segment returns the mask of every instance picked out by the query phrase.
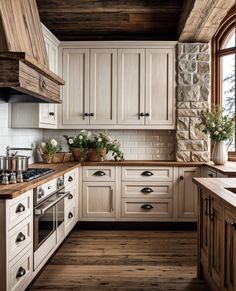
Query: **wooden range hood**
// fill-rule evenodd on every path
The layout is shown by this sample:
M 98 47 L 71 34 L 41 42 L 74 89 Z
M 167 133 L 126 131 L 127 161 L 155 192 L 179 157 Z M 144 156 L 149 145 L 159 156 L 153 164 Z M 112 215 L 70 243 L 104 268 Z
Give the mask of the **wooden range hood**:
M 13 103 L 16 102 L 61 103 L 60 98 L 60 85 L 64 85 L 64 81 L 58 76 L 49 70 L 47 54 L 40 20 L 38 12 L 37 5 L 35 0 L 1 0 L 0 3 L 0 101 Z

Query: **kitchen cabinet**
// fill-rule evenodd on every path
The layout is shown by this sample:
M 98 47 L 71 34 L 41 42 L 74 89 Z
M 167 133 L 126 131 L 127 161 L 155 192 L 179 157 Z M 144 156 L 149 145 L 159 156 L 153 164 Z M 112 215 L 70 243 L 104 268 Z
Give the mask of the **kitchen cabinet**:
M 13 103 L 11 106 L 11 127 L 16 128 L 57 128 L 57 104 L 49 103 Z M 47 52 L 48 56 L 49 69 L 54 73 L 58 73 L 58 52 L 59 40 L 42 24 L 44 38 Z
M 228 177 L 227 175 L 223 174 L 222 173 L 218 171 L 207 167 L 206 173 L 206 177 L 211 178 L 224 178 Z
M 175 42 L 86 42 L 80 43 L 74 42 L 61 42 L 59 52 L 61 67 L 61 73 L 66 82 L 63 91 L 63 102 L 61 107 L 60 105 L 59 124 L 59 128 L 112 129 L 122 129 L 126 128 L 143 129 L 175 129 Z
M 178 186 L 178 195 L 179 199 L 178 204 L 179 215 L 178 213 L 179 218 L 187 218 L 191 220 L 197 220 L 198 210 L 198 203 L 197 186 L 192 182 L 192 178 L 195 177 L 200 177 L 200 168 L 198 167 L 179 167 Z

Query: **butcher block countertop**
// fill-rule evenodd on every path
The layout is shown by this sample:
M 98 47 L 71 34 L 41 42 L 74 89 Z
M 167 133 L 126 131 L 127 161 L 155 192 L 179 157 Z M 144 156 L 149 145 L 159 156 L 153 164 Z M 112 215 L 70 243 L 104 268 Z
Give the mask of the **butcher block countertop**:
M 210 162 L 206 164 L 208 167 L 218 171 L 222 173 L 223 174 L 231 176 L 236 176 L 236 162 L 233 162 L 229 161 L 224 165 L 216 165 L 212 162 Z
M 150 166 L 181 166 L 185 167 L 202 166 L 206 164 L 203 162 L 181 162 L 173 161 L 145 160 L 126 160 L 117 162 L 112 160 L 108 160 L 110 161 L 96 162 L 82 162 L 81 166 L 138 166 L 140 167 L 145 166 L 149 167 Z
M 54 172 L 50 173 L 49 174 L 28 182 L 18 183 L 14 184 L 2 185 L 0 183 L 0 199 L 12 199 L 24 193 L 45 183 L 48 181 L 60 176 L 69 171 L 78 168 L 80 165 L 80 163 L 72 162 L 68 162 L 70 163 L 50 164 L 46 164 L 40 163 L 32 164 L 28 167 L 31 168 L 49 168 L 55 170 Z
M 233 193 L 225 188 L 232 188 L 236 190 L 236 178 L 193 178 L 193 182 L 200 188 L 209 192 L 219 197 L 229 204 L 234 207 L 236 207 L 236 191 Z

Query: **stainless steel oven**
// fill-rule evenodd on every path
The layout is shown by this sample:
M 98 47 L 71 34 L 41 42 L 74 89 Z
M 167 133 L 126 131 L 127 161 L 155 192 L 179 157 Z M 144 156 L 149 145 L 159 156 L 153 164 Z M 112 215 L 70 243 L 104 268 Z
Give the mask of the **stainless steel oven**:
M 34 199 L 36 203 L 34 206 L 34 271 L 40 265 L 47 256 L 52 249 L 57 245 L 64 236 L 65 230 L 65 224 L 64 219 L 65 215 L 64 211 L 65 207 L 65 197 L 71 192 L 65 192 L 65 189 L 63 185 L 58 186 L 58 179 L 57 181 L 53 181 L 45 186 L 35 189 L 35 195 L 38 196 Z M 50 193 L 51 188 L 54 192 Z M 37 199 L 38 198 L 39 202 L 37 203 Z

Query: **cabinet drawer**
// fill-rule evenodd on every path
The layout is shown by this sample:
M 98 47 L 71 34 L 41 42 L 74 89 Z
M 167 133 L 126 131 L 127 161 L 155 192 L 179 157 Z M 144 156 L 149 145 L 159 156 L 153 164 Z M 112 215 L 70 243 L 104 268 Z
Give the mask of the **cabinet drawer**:
M 68 207 L 68 209 L 66 209 L 65 216 L 66 214 L 65 220 L 66 236 L 69 233 L 77 222 L 77 208 L 79 208 L 75 205 L 70 206 L 72 207 Z
M 150 183 L 136 182 L 122 182 L 122 197 L 133 198 L 172 198 L 173 194 L 173 183 L 171 182 L 154 182 Z
M 77 205 L 77 189 L 76 187 L 72 187 L 68 189 L 65 190 L 71 192 L 66 196 L 65 201 L 65 207 L 67 210 L 69 206 L 70 207 L 72 205 Z
M 86 181 L 115 181 L 115 167 L 111 167 L 107 166 L 108 167 L 103 166 L 99 167 L 87 166 L 89 167 L 83 167 L 83 180 Z
M 9 266 L 9 270 L 8 281 L 9 290 L 14 291 L 16 291 L 25 290 L 30 280 L 31 280 L 32 274 L 33 257 L 32 256 L 33 254 L 31 249 L 27 249 L 29 250 L 18 260 L 17 259 L 12 261 Z
M 49 194 L 56 191 L 57 189 L 57 178 L 53 179 L 41 185 L 40 188 L 42 189 L 42 193 L 43 193 L 40 199 L 38 196 L 37 200 L 37 204 L 38 203 L 43 200 L 44 200 L 45 197 Z
M 150 217 L 151 218 L 171 218 L 172 216 L 172 199 L 157 199 L 153 200 L 139 199 L 122 199 L 122 217 L 127 217 L 146 218 Z
M 18 224 L 33 212 L 33 190 L 31 190 L 11 200 L 7 200 L 7 212 L 8 230 L 9 230 Z
M 207 177 L 210 178 L 216 178 L 217 176 L 217 175 L 216 171 L 209 169 L 207 169 Z
M 32 220 L 32 216 L 29 216 L 23 221 L 8 232 L 9 240 L 8 242 L 9 252 L 8 260 L 10 261 L 11 260 L 19 254 L 28 245 L 32 242 L 33 234 Z
M 75 170 L 73 170 L 69 172 L 65 173 L 64 178 L 64 183 L 66 188 L 69 187 L 70 187 L 76 184 L 77 179 L 78 171 L 76 168 Z
M 171 167 L 152 167 L 154 168 L 148 167 L 122 167 L 122 180 L 125 181 L 157 181 L 155 182 L 161 181 L 159 182 L 168 181 L 172 181 L 173 179 L 173 168 Z

